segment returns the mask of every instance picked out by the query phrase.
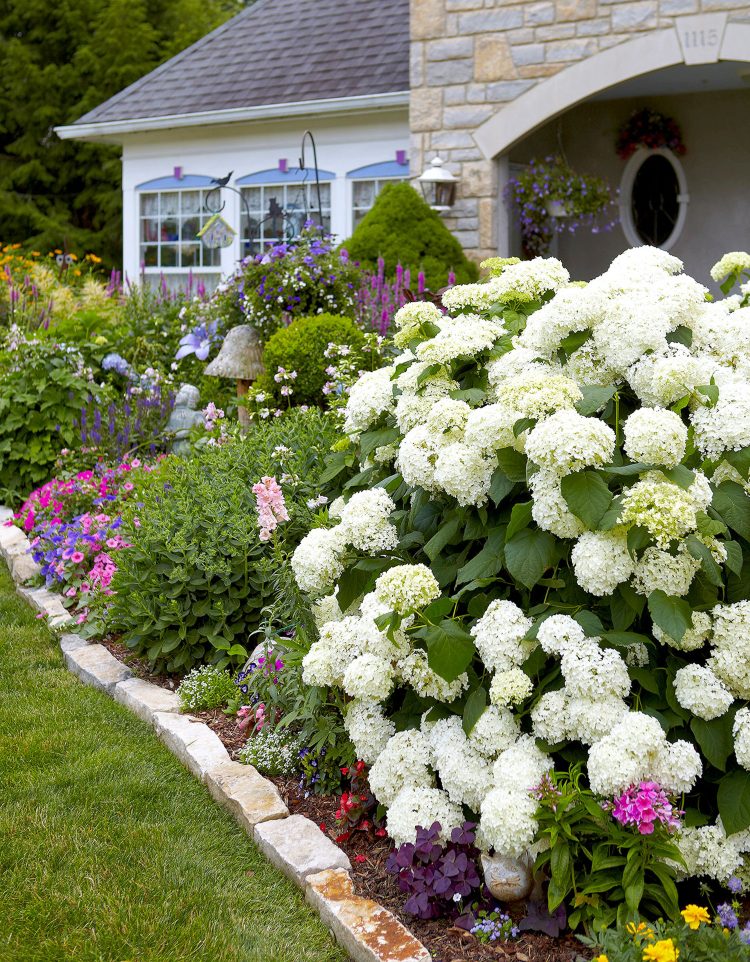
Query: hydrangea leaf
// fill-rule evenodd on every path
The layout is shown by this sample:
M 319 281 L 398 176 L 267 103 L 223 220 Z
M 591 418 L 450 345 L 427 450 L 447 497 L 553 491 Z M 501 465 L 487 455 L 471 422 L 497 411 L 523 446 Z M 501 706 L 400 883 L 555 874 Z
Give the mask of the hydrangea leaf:
M 448 682 L 454 681 L 470 664 L 475 652 L 473 641 L 470 635 L 456 622 L 446 619 L 438 626 L 433 626 L 426 630 L 424 634 L 428 647 L 428 663 L 430 668 Z
M 728 481 L 719 485 L 715 490 L 712 505 L 713 509 L 719 514 L 724 522 L 746 540 L 750 541 L 750 500 L 742 487 L 734 482 Z
M 553 566 L 557 559 L 557 541 L 551 533 L 535 529 L 527 528 L 518 532 L 505 546 L 505 566 L 513 578 L 529 589 L 537 583 L 547 569 Z
M 438 556 L 445 546 L 449 544 L 456 535 L 462 522 L 462 515 L 455 514 L 449 517 L 441 524 L 436 533 L 425 545 L 423 551 L 432 562 Z
M 595 637 L 601 635 L 603 631 L 603 625 L 601 621 L 593 612 L 586 610 L 582 610 L 577 613 L 573 617 L 584 630 L 587 637 Z
M 512 509 L 510 519 L 505 535 L 506 540 L 510 540 L 517 532 L 529 526 L 532 520 L 532 510 L 533 502 L 529 501 L 515 504 Z
M 689 604 L 682 599 L 667 595 L 664 591 L 658 589 L 651 592 L 648 598 L 648 606 L 653 622 L 676 641 L 680 641 L 688 629 L 692 627 L 692 610 Z
M 527 460 L 525 456 L 519 452 L 511 448 L 502 448 L 497 454 L 499 466 L 511 482 L 526 482 L 526 470 Z
M 729 464 L 736 468 L 743 477 L 747 478 L 750 467 L 750 445 L 737 451 L 731 451 L 725 452 L 724 457 Z
M 576 409 L 578 413 L 584 416 L 589 416 L 595 414 L 599 409 L 603 408 L 614 395 L 616 391 L 616 387 L 612 386 L 601 387 L 597 386 L 587 385 L 580 388 L 583 396 L 576 405 Z
M 489 492 L 489 496 L 496 507 L 513 489 L 514 483 L 501 468 L 497 468 L 493 474 Z
M 456 579 L 457 585 L 476 580 L 492 577 L 500 571 L 503 561 L 503 551 L 504 533 L 501 528 L 490 529 L 489 535 L 481 551 L 463 566 L 458 572 Z
M 741 574 L 743 562 L 743 554 L 741 546 L 738 542 L 732 541 L 728 541 L 723 543 L 727 554 L 726 566 L 729 570 L 738 576 Z
M 750 825 L 750 772 L 743 770 L 735 770 L 724 776 L 719 783 L 718 794 L 717 798 L 719 811 L 726 833 L 730 835 L 746 830 Z
M 735 712 L 730 709 L 728 713 L 718 718 L 708 721 L 695 717 L 691 720 L 690 727 L 703 754 L 713 766 L 723 772 L 726 771 L 727 760 L 734 750 L 734 741 L 732 731 Z
M 690 535 L 686 540 L 688 550 L 692 557 L 701 562 L 702 568 L 705 575 L 712 584 L 716 586 L 723 585 L 721 569 L 715 560 L 711 551 L 707 546 L 694 535 Z
M 468 737 L 475 726 L 475 725 L 486 709 L 487 705 L 487 693 L 484 688 L 480 687 L 469 694 L 466 700 L 463 716 L 463 730 Z
M 593 471 L 580 471 L 562 478 L 561 483 L 562 495 L 571 511 L 591 529 L 595 529 L 612 503 L 612 494 L 604 481 L 599 474 Z

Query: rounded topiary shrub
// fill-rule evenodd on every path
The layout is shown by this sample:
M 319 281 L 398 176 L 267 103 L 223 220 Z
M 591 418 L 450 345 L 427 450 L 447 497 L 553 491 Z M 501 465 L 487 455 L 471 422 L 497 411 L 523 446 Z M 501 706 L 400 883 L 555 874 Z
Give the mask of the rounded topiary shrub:
M 437 211 L 432 210 L 408 183 L 386 185 L 378 196 L 372 209 L 367 213 L 345 245 L 351 258 L 359 262 L 365 268 L 376 269 L 378 258 L 383 258 L 387 275 L 393 274 L 398 264 L 424 272 L 427 287 L 435 291 L 446 286 L 451 270 L 455 275 L 457 284 L 475 280 L 478 275 L 477 267 L 466 257 L 460 244 L 445 225 Z
M 272 394 L 278 399 L 285 400 L 280 392 L 287 385 L 294 393 L 289 396 L 293 404 L 321 404 L 324 399 L 323 388 L 328 378 L 326 370 L 332 362 L 326 355 L 326 350 L 331 343 L 359 348 L 364 344 L 364 334 L 350 318 L 328 314 L 321 314 L 317 316 L 297 319 L 287 327 L 279 329 L 270 337 L 265 346 L 263 356 L 266 374 L 258 386 Z M 276 382 L 273 377 L 280 367 L 297 375 L 293 381 Z

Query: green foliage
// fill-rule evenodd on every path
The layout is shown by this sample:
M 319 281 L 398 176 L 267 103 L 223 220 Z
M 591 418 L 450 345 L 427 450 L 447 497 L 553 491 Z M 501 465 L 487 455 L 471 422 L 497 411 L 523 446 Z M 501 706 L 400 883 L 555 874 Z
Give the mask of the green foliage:
M 293 390 L 292 403 L 321 405 L 325 398 L 322 389 L 329 379 L 326 370 L 332 362 L 326 354 L 329 344 L 352 346 L 356 350 L 364 344 L 364 334 L 350 318 L 329 314 L 321 314 L 316 316 L 296 319 L 287 327 L 278 329 L 264 345 L 263 358 L 267 374 L 256 386 L 275 397 L 280 404 L 285 405 L 285 400 L 280 393 L 282 385 L 273 380 L 279 366 L 289 372 L 296 371 L 297 377 L 290 383 Z
M 5 106 L 0 141 L 0 218 L 6 238 L 26 241 L 42 250 L 58 247 L 99 253 L 111 266 L 119 262 L 121 230 L 120 151 L 119 147 L 59 140 L 52 128 L 71 123 L 196 40 L 240 8 L 234 0 L 169 0 L 113 0 L 104 4 L 89 0 L 56 6 L 53 16 L 44 0 L 8 0 L 0 14 L 0 96 Z
M 192 669 L 182 680 L 177 690 L 183 710 L 194 711 L 208 710 L 226 706 L 235 695 L 237 690 L 232 675 L 228 672 L 210 665 L 204 665 Z
M 124 528 L 132 547 L 120 553 L 108 621 L 111 628 L 122 633 L 129 647 L 170 671 L 184 671 L 204 661 L 222 667 L 238 664 L 248 657 L 248 637 L 257 629 L 272 594 L 272 572 L 285 568 L 286 556 L 312 524 L 313 514 L 305 501 L 317 494 L 316 483 L 325 451 L 331 446 L 332 432 L 325 416 L 316 411 L 296 412 L 253 429 L 247 437 L 221 446 L 206 446 L 191 460 L 168 458 L 152 477 Z M 250 489 L 264 475 L 288 476 L 284 488 L 290 520 L 278 527 L 274 541 L 260 542 L 255 497 Z
M 431 209 L 409 184 L 387 184 L 379 194 L 372 209 L 368 212 L 344 245 L 352 258 L 366 268 L 376 270 L 379 256 L 384 258 L 386 273 L 392 277 L 398 264 L 411 268 L 412 272 L 423 270 L 428 289 L 437 290 L 447 285 L 449 271 L 455 272 L 457 284 L 475 280 L 479 274 L 477 268 L 465 255 L 459 243 L 444 224 L 438 212 Z
M 87 370 L 79 351 L 62 345 L 10 335 L 0 350 L 0 497 L 7 503 L 16 503 L 31 490 L 49 479 L 52 468 L 61 449 L 73 446 L 79 440 L 75 422 L 84 406 L 99 393 Z
M 588 937 L 580 936 L 580 941 L 588 948 L 597 953 L 595 959 L 605 959 L 609 962 L 641 962 L 645 959 L 657 962 L 676 962 L 683 959 L 687 962 L 745 962 L 750 959 L 750 945 L 744 940 L 747 930 L 742 931 L 738 928 L 727 930 L 718 914 L 708 922 L 702 922 L 696 927 L 691 927 L 682 920 L 648 923 L 639 920 L 616 928 L 610 928 Z M 734 901 L 732 911 L 739 913 L 741 905 Z

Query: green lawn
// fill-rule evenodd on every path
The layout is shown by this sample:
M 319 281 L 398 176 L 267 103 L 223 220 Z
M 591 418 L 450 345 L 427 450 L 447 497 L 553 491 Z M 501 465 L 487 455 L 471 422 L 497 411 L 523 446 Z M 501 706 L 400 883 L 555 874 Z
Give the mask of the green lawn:
M 180 962 L 187 959 L 203 962 L 341 962 L 348 957 L 336 947 L 293 885 L 270 867 L 231 818 L 215 805 L 206 791 L 157 740 L 148 726 L 103 694 L 84 686 L 64 668 L 62 657 L 47 629 L 15 594 L 4 565 L 0 561 L 0 959 L 4 962 Z

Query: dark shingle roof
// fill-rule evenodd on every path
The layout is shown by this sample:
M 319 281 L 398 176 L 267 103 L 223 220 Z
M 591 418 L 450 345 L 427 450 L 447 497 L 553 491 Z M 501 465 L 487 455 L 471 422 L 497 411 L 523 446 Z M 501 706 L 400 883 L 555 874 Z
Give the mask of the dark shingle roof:
M 256 3 L 193 45 L 79 119 L 76 123 L 98 123 L 218 110 L 401 91 L 409 89 L 409 0 L 257 0 Z

